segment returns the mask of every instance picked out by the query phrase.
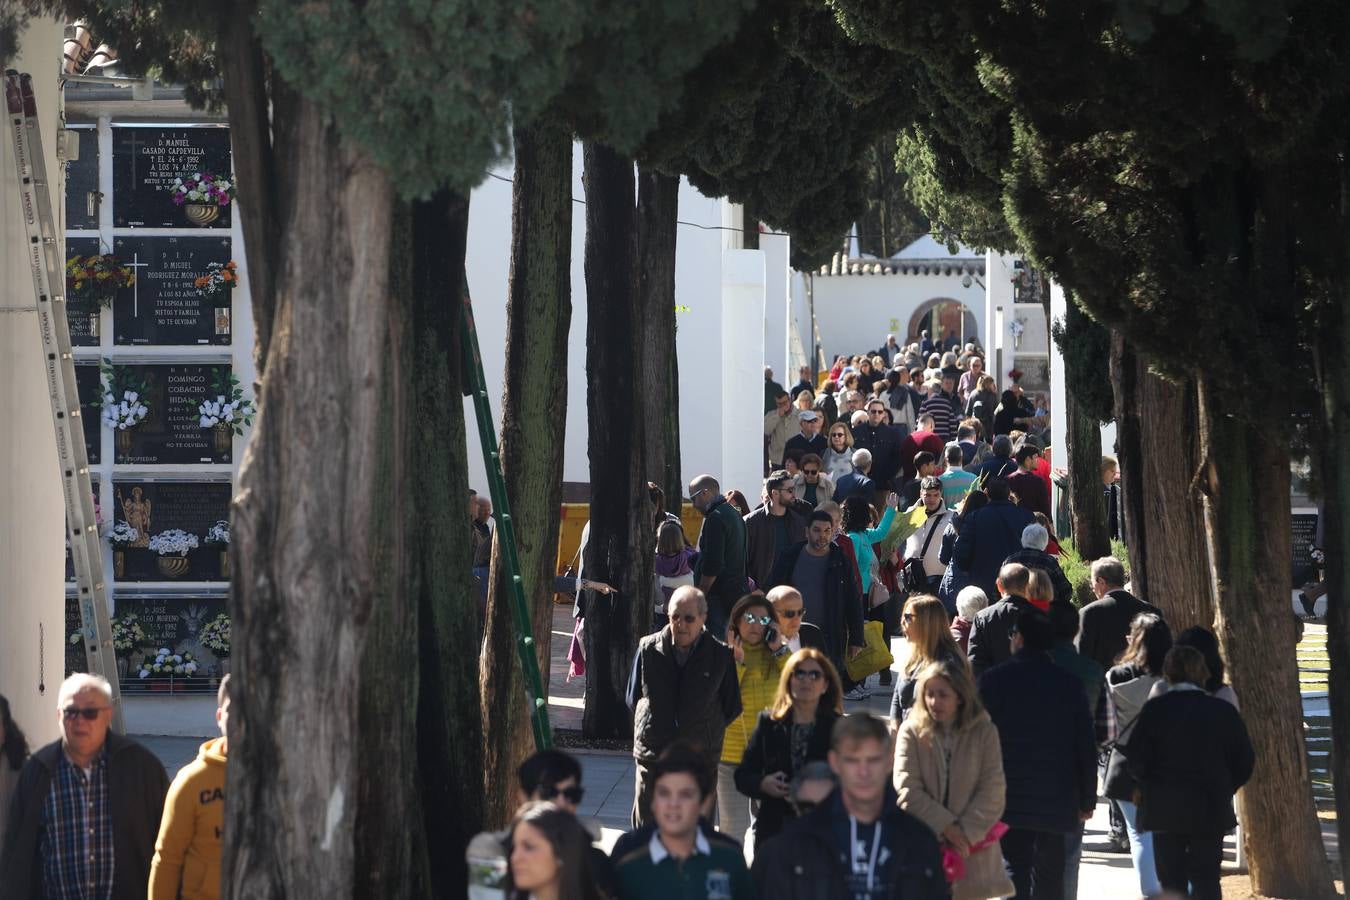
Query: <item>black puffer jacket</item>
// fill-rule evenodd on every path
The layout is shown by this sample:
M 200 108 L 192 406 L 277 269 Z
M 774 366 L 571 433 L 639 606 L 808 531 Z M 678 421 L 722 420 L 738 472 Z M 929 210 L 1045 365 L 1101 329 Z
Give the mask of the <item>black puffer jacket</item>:
M 714 766 L 720 758 L 725 728 L 741 714 L 742 703 L 734 657 L 727 646 L 706 631 L 700 636 L 684 666 L 677 666 L 671 629 L 668 624 L 661 631 L 643 638 L 636 653 L 627 691 L 627 703 L 634 712 L 634 758 L 653 763 L 673 741 L 682 740 L 698 745 Z

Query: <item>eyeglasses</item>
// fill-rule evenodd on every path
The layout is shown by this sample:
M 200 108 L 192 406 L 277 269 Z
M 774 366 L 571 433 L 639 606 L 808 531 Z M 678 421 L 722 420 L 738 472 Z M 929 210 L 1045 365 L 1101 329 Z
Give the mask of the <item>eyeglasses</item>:
M 686 614 L 673 614 L 669 616 L 671 622 L 681 621 L 687 624 L 692 624 L 698 620 L 699 616 L 695 614 L 684 613 Z
M 101 712 L 110 707 L 69 707 L 62 710 L 63 718 L 69 722 L 81 717 L 88 721 L 92 721 L 98 718 Z
M 795 609 L 779 609 L 778 614 L 780 617 L 788 619 L 793 619 L 803 614 L 804 610 L 803 608 L 797 608 Z
M 768 615 L 757 615 L 748 612 L 743 614 L 742 618 L 745 623 L 750 624 L 759 624 L 763 626 L 769 625 L 774 619 Z
M 823 672 L 818 669 L 811 669 L 797 668 L 793 670 L 793 677 L 796 678 L 814 681 L 820 681 L 823 677 Z
M 560 789 L 553 786 L 541 786 L 538 791 L 539 798 L 544 801 L 550 801 L 556 797 L 561 796 L 573 805 L 579 805 L 584 797 L 584 787 L 575 785 Z

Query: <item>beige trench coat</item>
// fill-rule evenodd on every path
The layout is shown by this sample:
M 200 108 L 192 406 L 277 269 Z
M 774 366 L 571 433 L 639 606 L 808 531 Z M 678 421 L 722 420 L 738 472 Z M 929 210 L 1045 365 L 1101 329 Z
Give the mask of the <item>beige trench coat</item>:
M 940 839 L 946 826 L 956 823 L 972 844 L 981 841 L 1004 812 L 1005 788 L 1000 741 L 993 723 L 983 711 L 978 719 L 955 736 L 950 773 L 940 744 L 935 735 L 921 735 L 910 718 L 900 728 L 894 767 L 894 782 L 902 808 L 925 823 Z M 952 886 L 954 900 L 986 900 L 1011 896 L 1016 892 L 1004 869 L 998 843 L 978 851 L 966 860 L 966 875 Z

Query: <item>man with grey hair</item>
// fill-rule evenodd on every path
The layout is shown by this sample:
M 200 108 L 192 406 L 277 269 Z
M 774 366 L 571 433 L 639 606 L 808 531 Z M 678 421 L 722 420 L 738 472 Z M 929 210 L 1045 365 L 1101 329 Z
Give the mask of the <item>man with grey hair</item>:
M 1056 557 L 1046 552 L 1049 541 L 1049 531 L 1040 523 L 1033 523 L 1025 526 L 1021 534 L 1022 549 L 1015 551 L 1005 559 L 1005 563 L 1017 563 L 1025 566 L 1029 569 L 1042 569 L 1050 577 L 1054 591 L 1053 600 L 1057 602 L 1072 603 L 1073 586 L 1064 574 Z
M 715 477 L 706 474 L 698 476 L 689 483 L 689 496 L 692 504 L 705 517 L 698 541 L 699 556 L 693 571 L 695 584 L 706 598 L 710 629 L 716 634 L 724 634 L 731 606 L 747 591 L 747 533 L 745 524 L 739 512 L 727 502 Z
M 654 784 L 649 771 L 664 750 L 677 740 L 694 745 L 706 758 L 709 771 L 716 774 L 726 728 L 743 712 L 737 670 L 732 650 L 705 629 L 709 607 L 702 591 L 686 585 L 675 590 L 667 606 L 668 625 L 639 641 L 625 697 L 634 715 L 634 756 L 636 768 L 636 789 L 631 823 L 636 829 L 652 821 L 651 803 Z
M 985 484 L 992 478 L 1006 478 L 1016 472 L 1018 466 L 1012 459 L 1013 450 L 1011 439 L 1006 435 L 999 435 L 993 439 L 991 447 L 993 455 L 982 464 L 976 473 L 979 484 Z
M 65 680 L 58 693 L 57 710 L 63 737 L 36 751 L 23 766 L 11 805 L 0 860 L 0 884 L 6 897 L 27 898 L 95 897 L 122 900 L 145 897 L 168 780 L 162 763 L 143 746 L 110 730 L 113 692 L 106 678 L 78 672 Z
M 1110 669 L 1126 646 L 1131 621 L 1140 613 L 1150 613 L 1162 617 L 1162 612 L 1156 607 L 1135 597 L 1124 589 L 1126 577 L 1124 566 L 1118 558 L 1109 556 L 1096 559 L 1091 565 L 1092 591 L 1098 599 L 1080 609 L 1080 629 L 1077 641 L 1078 650 L 1082 656 L 1096 660 L 1104 669 Z
M 841 504 L 848 498 L 855 495 L 863 496 L 870 502 L 876 490 L 876 483 L 868 476 L 872 466 L 872 453 L 866 449 L 858 449 L 853 452 L 851 459 L 854 470 L 840 477 L 836 483 L 833 501 Z

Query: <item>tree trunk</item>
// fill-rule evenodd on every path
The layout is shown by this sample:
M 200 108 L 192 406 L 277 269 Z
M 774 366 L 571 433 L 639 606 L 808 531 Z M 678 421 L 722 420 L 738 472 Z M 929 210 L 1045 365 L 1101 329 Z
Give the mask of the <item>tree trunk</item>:
M 1092 417 L 1084 414 L 1076 401 L 1071 384 L 1066 386 L 1066 441 L 1072 538 L 1076 549 L 1086 562 L 1111 554 L 1107 525 L 1107 508 L 1100 474 L 1101 452 L 1101 425 Z
M 1112 334 L 1111 373 L 1115 389 L 1118 455 L 1121 471 L 1121 500 L 1122 533 L 1129 551 L 1132 588 L 1137 596 L 1161 608 L 1174 633 L 1192 625 L 1213 626 L 1213 591 L 1210 572 L 1203 562 L 1207 558 L 1202 501 L 1192 483 L 1199 464 L 1198 420 L 1194 384 L 1190 380 L 1175 384 L 1149 372 L 1146 363 L 1117 331 Z
M 759 229 L 759 222 L 757 214 L 748 204 L 742 204 L 742 249 L 752 250 L 759 249 L 760 234 Z
M 546 120 L 515 129 L 515 168 L 512 201 L 512 239 L 501 435 L 501 456 L 526 600 L 530 607 L 535 648 L 547 692 L 550 657 L 555 567 L 561 501 L 567 386 L 567 342 L 571 316 L 570 275 L 572 212 L 572 141 L 569 129 Z M 490 827 L 503 827 L 515 805 L 515 776 L 518 766 L 534 749 L 525 685 L 518 658 L 510 591 L 500 543 L 495 541 L 482 665 L 482 732 L 486 737 L 485 783 Z
M 1205 498 L 1205 532 L 1215 591 L 1215 628 L 1256 751 L 1257 765 L 1252 779 L 1243 791 L 1242 809 L 1253 891 L 1264 896 L 1316 898 L 1334 896 L 1310 785 L 1295 653 L 1294 621 L 1291 606 L 1291 532 L 1289 452 L 1269 431 L 1221 414 L 1216 392 L 1224 390 L 1201 380 L 1197 386 L 1203 466 L 1197 482 Z
M 664 493 L 667 510 L 679 516 L 684 490 L 680 462 L 678 367 L 676 347 L 675 274 L 679 177 L 641 169 L 638 178 L 637 264 L 640 302 L 643 308 L 643 349 L 646 371 L 652 374 L 644 386 L 643 405 L 646 432 L 644 469 L 647 478 L 660 486 Z
M 650 627 L 653 599 L 652 516 L 645 486 L 643 450 L 646 432 L 642 402 L 645 373 L 642 342 L 633 340 L 642 324 L 642 307 L 634 278 L 635 220 L 633 162 L 603 144 L 585 144 L 586 239 L 588 432 L 592 494 L 585 570 L 589 577 L 617 587 L 617 595 L 589 594 L 585 607 L 587 673 L 583 730 L 590 737 L 626 737 L 632 734 L 632 718 L 624 696 L 636 642 Z
M 309 100 L 297 101 L 293 147 L 278 148 L 285 241 L 259 416 L 243 465 L 233 507 L 235 572 L 231 598 L 236 660 L 227 833 L 224 866 L 230 898 L 417 896 L 427 888 L 409 864 L 420 848 L 404 834 L 420 817 L 414 750 L 417 686 L 416 645 L 417 611 L 403 590 L 406 586 L 407 456 L 401 441 L 406 424 L 399 358 L 389 353 L 389 320 L 401 314 L 388 287 L 393 184 L 366 154 L 341 138 L 330 116 Z
M 394 347 L 412 359 L 404 373 L 410 384 L 405 395 L 412 412 L 404 421 L 405 439 L 411 450 L 411 497 L 415 506 L 407 547 L 416 554 L 409 596 L 416 600 L 418 617 L 417 780 L 428 849 L 424 859 L 433 898 L 463 896 L 468 877 L 464 849 L 472 835 L 484 827 L 484 793 L 479 789 L 482 766 L 482 739 L 468 724 L 478 715 L 479 644 L 476 629 L 463 627 L 477 616 L 475 593 L 470 576 L 471 534 L 462 509 L 467 490 L 466 443 L 460 384 L 461 299 L 464 291 L 464 262 L 468 217 L 468 198 L 443 192 L 412 205 L 410 270 L 412 283 L 410 315 L 390 319 Z

